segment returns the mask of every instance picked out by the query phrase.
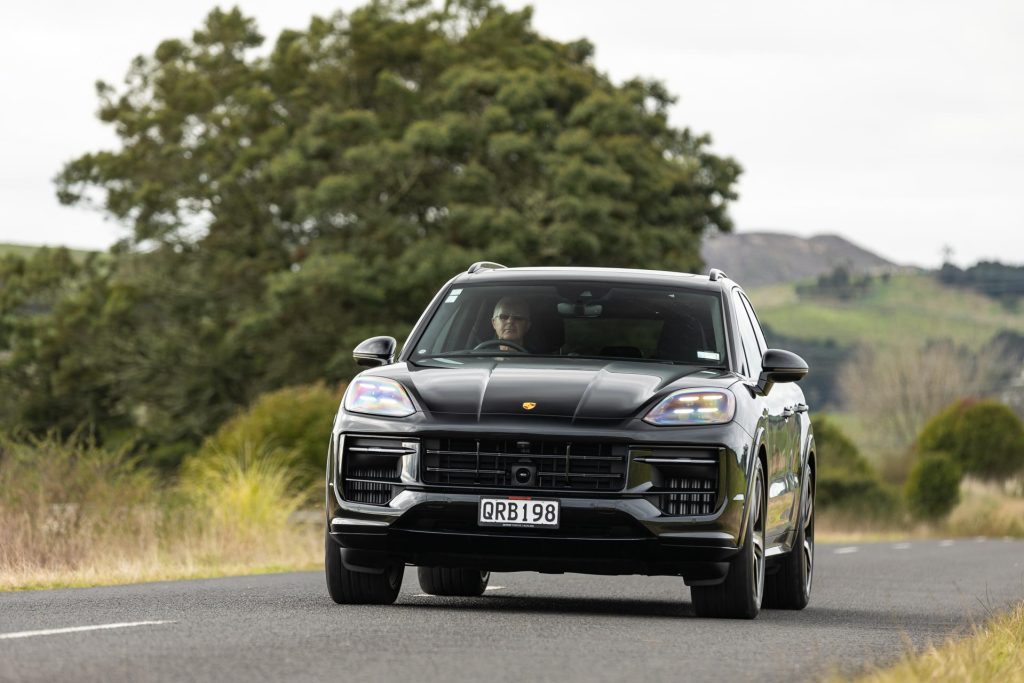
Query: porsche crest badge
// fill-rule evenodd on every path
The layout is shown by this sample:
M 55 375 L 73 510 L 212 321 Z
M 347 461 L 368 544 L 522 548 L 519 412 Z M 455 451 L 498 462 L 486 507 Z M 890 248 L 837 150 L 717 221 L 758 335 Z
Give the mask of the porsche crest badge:
M 522 405 L 523 408 L 528 411 L 534 409 L 538 403 L 534 402 L 523 402 Z

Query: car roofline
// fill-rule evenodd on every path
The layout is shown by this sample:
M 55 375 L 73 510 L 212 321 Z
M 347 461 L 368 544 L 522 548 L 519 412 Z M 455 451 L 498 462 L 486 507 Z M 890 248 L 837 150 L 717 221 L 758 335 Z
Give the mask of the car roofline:
M 454 277 L 454 283 L 460 284 L 477 283 L 524 283 L 540 281 L 561 281 L 586 280 L 599 282 L 688 286 L 695 286 L 700 289 L 719 290 L 726 288 L 731 281 L 725 273 L 713 267 L 707 275 L 670 271 L 642 269 L 574 266 L 540 267 L 507 267 L 491 262 L 476 262 L 467 271 Z

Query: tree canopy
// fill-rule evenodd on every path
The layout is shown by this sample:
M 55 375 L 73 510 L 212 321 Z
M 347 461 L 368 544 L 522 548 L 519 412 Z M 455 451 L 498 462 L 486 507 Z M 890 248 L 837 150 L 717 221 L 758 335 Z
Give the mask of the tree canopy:
M 268 50 L 253 20 L 237 10 L 213 10 L 190 40 L 170 39 L 133 61 L 122 86 L 99 83 L 100 116 L 119 136 L 119 149 L 88 153 L 67 163 L 55 181 L 63 203 L 95 206 L 130 228 L 107 262 L 51 306 L 35 337 L 12 351 L 14 360 L 0 367 L 0 382 L 18 382 L 19 395 L 34 406 L 32 415 L 5 413 L 2 419 L 40 429 L 52 423 L 93 425 L 108 435 L 144 433 L 154 443 L 195 442 L 263 391 L 290 384 L 343 380 L 353 372 L 349 349 L 363 337 L 387 332 L 401 337 L 440 284 L 475 260 L 496 260 L 511 265 L 594 265 L 694 270 L 700 268 L 699 241 L 708 230 L 731 230 L 726 208 L 734 197 L 739 165 L 709 151 L 710 137 L 670 126 L 667 113 L 674 99 L 660 83 L 636 79 L 617 85 L 593 66 L 593 47 L 586 40 L 564 43 L 543 37 L 531 25 L 531 10 L 511 11 L 488 0 L 452 0 L 439 9 L 429 1 L 372 2 L 350 13 L 313 18 L 306 31 L 285 30 Z
M 666 116 L 673 99 L 659 83 L 635 80 L 617 87 L 592 67 L 592 46 L 585 41 L 564 44 L 539 36 L 531 26 L 531 9 L 514 12 L 477 0 L 449 3 L 440 12 L 425 2 L 374 2 L 350 14 L 313 20 L 307 32 L 283 31 L 268 57 L 255 53 L 263 41 L 252 20 L 235 11 L 214 10 L 190 42 L 165 40 L 151 56 L 135 59 L 122 90 L 100 83 L 101 119 L 113 125 L 123 144 L 119 151 L 88 154 L 68 164 L 57 180 L 60 198 L 72 204 L 98 192 L 106 211 L 131 223 L 135 241 L 188 242 L 198 229 L 204 248 L 230 247 L 251 258 L 265 254 L 300 263 L 314 241 L 322 251 L 368 254 L 388 261 L 426 245 L 476 251 L 507 260 L 565 264 L 646 265 L 678 269 L 699 267 L 699 238 L 708 228 L 730 229 L 724 208 L 739 170 L 735 163 L 707 152 L 708 138 L 670 127 Z

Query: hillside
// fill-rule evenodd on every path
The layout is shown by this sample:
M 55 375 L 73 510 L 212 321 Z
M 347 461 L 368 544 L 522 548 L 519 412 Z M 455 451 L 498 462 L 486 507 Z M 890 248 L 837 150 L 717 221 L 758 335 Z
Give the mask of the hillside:
M 805 279 L 830 272 L 837 266 L 846 266 L 853 274 L 875 273 L 893 271 L 901 267 L 836 235 L 822 235 L 806 238 L 788 234 L 765 232 L 747 232 L 711 236 L 704 241 L 701 252 L 704 262 L 710 267 L 720 268 L 746 287 L 756 287 Z
M 793 283 L 747 289 L 761 321 L 788 336 L 811 340 L 833 340 L 841 346 L 864 344 L 882 348 L 905 343 L 919 344 L 930 339 L 949 339 L 973 349 L 978 349 L 1000 331 L 1006 329 L 1024 333 L 1024 312 L 1009 310 L 992 299 L 965 289 L 943 286 L 932 275 L 922 274 L 896 274 L 885 282 L 877 278 L 864 297 L 845 301 L 833 299 L 798 297 Z
M 761 321 L 768 329 L 766 335 L 770 345 L 789 349 L 803 356 L 813 369 L 803 386 L 809 398 L 818 405 L 832 403 L 835 397 L 835 380 L 839 370 L 859 345 L 869 347 L 879 354 L 905 344 L 917 349 L 930 340 L 949 339 L 971 351 L 979 351 L 1000 332 L 1009 331 L 1024 336 L 1024 310 L 1010 310 L 992 299 L 965 289 L 943 286 L 934 276 L 923 273 L 902 273 L 886 278 L 875 278 L 864 296 L 849 300 L 797 296 L 795 283 L 746 289 Z

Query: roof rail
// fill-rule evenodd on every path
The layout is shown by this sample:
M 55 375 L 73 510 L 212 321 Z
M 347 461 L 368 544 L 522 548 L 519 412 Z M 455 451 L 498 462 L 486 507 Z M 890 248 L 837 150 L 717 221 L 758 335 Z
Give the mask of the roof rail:
M 710 268 L 708 276 L 710 281 L 717 281 L 720 279 L 728 279 L 728 275 L 723 271 L 719 269 L 715 268 Z
M 484 270 L 501 269 L 505 269 L 507 266 L 493 262 L 481 261 L 473 263 L 468 269 L 467 272 L 471 274 Z

